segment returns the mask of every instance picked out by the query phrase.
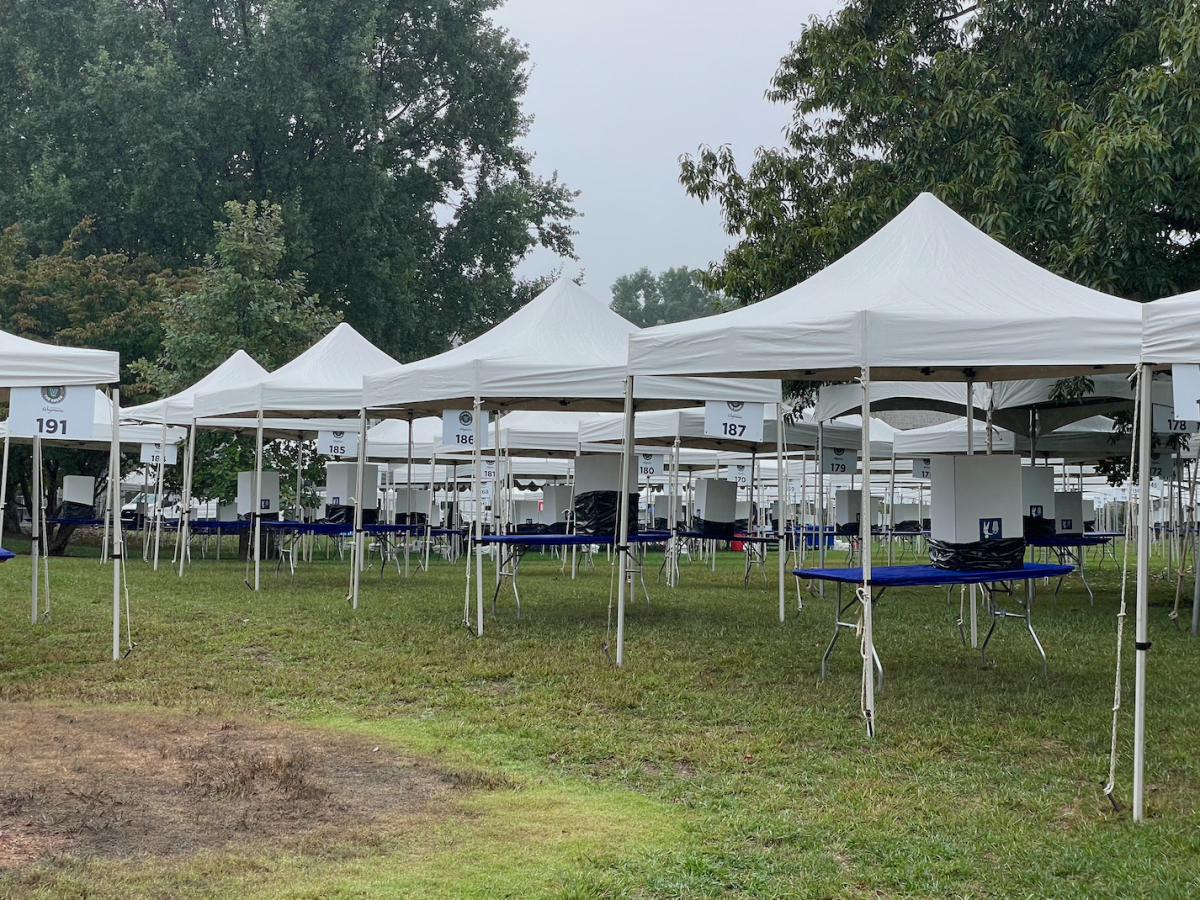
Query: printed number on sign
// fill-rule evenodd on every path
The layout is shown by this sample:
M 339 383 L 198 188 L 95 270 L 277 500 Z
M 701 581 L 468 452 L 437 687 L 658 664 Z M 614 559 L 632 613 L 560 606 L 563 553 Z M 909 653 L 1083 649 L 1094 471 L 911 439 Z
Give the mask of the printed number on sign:
M 747 426 L 725 421 L 722 425 L 724 434 L 728 436 L 739 437 L 744 436 Z
M 329 455 L 346 455 L 346 449 L 345 445 L 331 444 L 333 445 L 329 445 Z
M 1188 433 L 1189 422 L 1185 420 L 1179 420 L 1172 417 L 1166 419 L 1167 431 L 1173 433 Z
M 455 443 L 461 445 L 473 445 L 473 435 L 460 433 L 455 435 Z
M 38 417 L 36 420 L 40 434 L 57 434 L 66 435 L 67 431 L 67 421 L 64 419 L 46 419 Z
M 843 474 L 847 472 L 847 467 L 845 463 L 836 462 L 832 462 L 829 466 L 831 474 Z

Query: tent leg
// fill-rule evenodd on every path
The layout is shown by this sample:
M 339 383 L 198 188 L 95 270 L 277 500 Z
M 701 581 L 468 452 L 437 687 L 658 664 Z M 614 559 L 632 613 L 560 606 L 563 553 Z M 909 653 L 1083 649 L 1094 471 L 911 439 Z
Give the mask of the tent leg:
M 194 419 L 189 430 L 188 445 L 185 460 L 184 478 L 180 517 L 180 542 L 179 577 L 183 577 L 184 569 L 189 556 L 190 534 L 191 498 L 195 448 L 196 426 Z
M 870 464 L 871 460 L 870 427 L 871 420 L 870 369 L 865 365 L 861 372 L 862 398 L 862 441 L 863 471 L 861 497 L 861 530 L 863 534 L 861 615 L 863 624 L 862 643 L 862 710 L 866 723 L 868 737 L 874 737 L 876 724 L 875 707 L 875 683 L 873 667 L 875 656 L 873 632 L 872 563 L 870 541 L 870 528 L 872 509 Z
M 164 511 L 164 472 L 166 449 L 166 418 L 164 414 L 162 426 L 162 433 L 157 471 L 156 504 L 154 544 L 154 556 L 152 570 L 158 571 L 161 533 Z
M 617 493 L 620 502 L 618 546 L 618 591 L 616 653 L 615 661 L 618 667 L 623 666 L 624 650 L 624 621 L 626 590 L 627 551 L 629 528 L 629 504 L 625 493 L 631 471 L 634 433 L 634 404 L 633 397 L 634 381 L 633 376 L 627 376 L 625 383 L 624 414 L 624 434 L 620 475 Z
M 41 468 L 41 439 L 35 436 L 32 455 L 31 492 L 33 496 L 29 498 L 31 519 L 32 603 L 31 621 L 35 626 L 38 622 L 39 603 L 38 590 L 40 546 L 43 524 L 40 520 L 42 486 Z
M 9 458 L 10 440 L 6 430 L 3 447 L 3 453 L 2 472 L 0 472 L 0 547 L 2 547 L 3 531 L 3 516 L 6 508 L 7 486 L 9 463 Z
M 1132 814 L 1135 822 L 1144 819 L 1145 717 L 1147 653 L 1149 649 L 1147 616 L 1150 572 L 1149 544 L 1150 530 L 1150 507 L 1149 498 L 1152 413 L 1152 369 L 1142 364 L 1139 381 L 1138 464 L 1138 484 L 1141 497 L 1138 508 L 1135 650 L 1136 654 L 1135 675 L 1133 806 Z
M 120 409 L 120 396 L 119 385 L 113 385 L 111 390 L 112 404 L 112 432 L 110 452 L 110 491 L 112 499 L 110 506 L 112 522 L 113 600 L 113 632 L 112 643 L 113 661 L 120 660 L 120 600 L 121 570 L 123 559 L 120 512 L 120 444 L 119 431 Z
M 967 455 L 974 455 L 974 422 L 973 381 L 968 379 L 966 383 Z M 972 584 L 969 588 L 970 610 L 970 623 L 971 645 L 972 649 L 978 649 L 978 602 L 976 585 Z
M 261 408 L 257 412 L 256 435 L 255 475 L 254 506 L 252 512 L 253 528 L 252 532 L 254 568 L 254 578 L 253 589 L 257 592 L 260 588 L 261 549 L 261 512 L 263 449 L 263 412 Z
M 477 617 L 477 637 L 482 637 L 484 630 L 484 602 L 482 576 L 483 571 L 482 530 L 483 505 L 482 500 L 482 454 L 481 445 L 483 437 L 481 430 L 481 399 L 477 394 L 473 403 L 474 444 L 475 542 L 475 558 Z
M 784 622 L 786 618 L 786 563 L 787 553 L 785 535 L 786 505 L 784 500 L 787 481 L 785 469 L 784 430 L 784 418 L 782 400 L 777 406 L 776 428 L 777 432 L 776 450 L 777 460 L 777 488 L 778 516 L 776 524 L 776 534 L 778 541 L 778 610 L 780 622 Z
M 362 558 L 364 547 L 362 531 L 363 519 L 363 505 L 362 501 L 364 492 L 366 445 L 366 409 L 360 408 L 356 478 L 353 519 L 351 565 L 351 607 L 356 610 L 358 606 L 361 573 L 363 566 Z

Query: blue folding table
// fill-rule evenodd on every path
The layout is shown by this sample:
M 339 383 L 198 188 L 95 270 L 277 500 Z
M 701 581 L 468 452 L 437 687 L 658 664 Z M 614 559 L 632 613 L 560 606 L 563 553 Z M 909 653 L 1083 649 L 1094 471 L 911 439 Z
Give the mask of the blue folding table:
M 886 566 L 872 567 L 872 600 L 877 601 L 889 587 L 945 586 L 950 585 L 980 585 L 983 589 L 992 623 L 981 647 L 981 659 L 986 663 L 986 649 L 999 620 L 1008 618 L 1023 619 L 1042 660 L 1043 675 L 1047 674 L 1046 654 L 1032 626 L 1031 614 L 1034 595 L 1033 580 L 1044 577 L 1061 577 L 1074 569 L 1068 565 L 1028 563 L 1018 568 L 993 571 L 944 569 L 929 565 Z M 822 659 L 822 679 L 826 674 L 826 665 L 842 629 L 857 629 L 859 623 L 843 621 L 843 614 L 860 601 L 857 596 L 843 606 L 841 599 L 842 584 L 861 585 L 863 581 L 863 569 L 857 568 L 795 569 L 794 574 L 801 577 L 837 583 L 839 588 L 835 609 L 835 628 L 833 637 Z M 1009 612 L 997 604 L 997 592 L 1010 594 L 1021 608 L 1021 613 Z M 1011 587 L 1017 581 L 1025 582 L 1025 595 L 1022 600 Z M 874 660 L 878 673 L 878 684 L 882 685 L 883 667 L 876 654 Z M 960 638 L 965 642 L 960 621 Z
M 1113 541 L 1116 535 L 1109 533 L 1097 533 L 1093 532 L 1076 535 L 1059 535 L 1033 536 L 1026 538 L 1027 547 L 1042 548 L 1053 554 L 1059 563 L 1077 562 L 1079 575 L 1089 596 L 1090 603 L 1094 606 L 1094 595 L 1084 573 L 1084 562 L 1087 549 L 1091 547 L 1105 547 Z M 1053 594 L 1056 598 L 1061 587 L 1063 578 L 1060 577 Z

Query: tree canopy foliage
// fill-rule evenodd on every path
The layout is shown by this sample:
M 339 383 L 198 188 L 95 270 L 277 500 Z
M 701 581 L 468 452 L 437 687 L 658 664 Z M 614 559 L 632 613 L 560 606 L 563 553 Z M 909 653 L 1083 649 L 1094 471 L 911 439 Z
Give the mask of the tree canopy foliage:
M 836 15 L 809 23 L 780 65 L 767 96 L 795 110 L 784 149 L 761 149 L 743 172 L 729 147 L 707 148 L 682 160 L 681 182 L 699 200 L 720 202 L 727 232 L 741 238 L 705 279 L 737 302 L 754 302 L 800 282 L 862 242 L 922 191 L 930 190 L 986 231 L 1039 264 L 1082 283 L 1126 297 L 1146 299 L 1200 287 L 1200 4 L 1186 0 L 851 0 Z
M 637 326 L 642 327 L 679 322 L 710 315 L 720 310 L 722 301 L 720 295 L 704 285 L 701 272 L 687 267 L 670 268 L 657 276 L 644 267 L 629 275 L 620 276 L 613 284 L 611 308 Z
M 192 267 L 212 249 L 212 224 L 229 200 L 280 204 L 288 221 L 286 268 L 308 271 L 312 290 L 331 303 L 344 303 L 347 319 L 382 348 L 403 359 L 445 349 L 450 333 L 472 333 L 516 308 L 515 265 L 537 244 L 570 256 L 573 194 L 555 180 L 539 180 L 528 171 L 529 155 L 518 145 L 528 125 L 520 104 L 527 80 L 526 52 L 485 16 L 497 0 L 346 0 L 336 3 L 247 0 L 64 0 L 56 3 L 10 3 L 0 33 L 0 222 L 18 222 L 37 252 L 58 246 L 77 221 L 92 217 L 84 248 L 150 256 L 166 267 Z
M 307 289 L 305 275 L 299 271 L 285 272 L 280 270 L 286 254 L 282 208 L 277 205 L 229 202 L 224 206 L 228 221 L 214 223 L 216 242 L 214 251 L 206 257 L 194 290 L 170 299 L 166 305 L 162 345 L 154 363 L 143 361 L 134 365 L 144 382 L 161 395 L 189 387 L 238 350 L 243 350 L 270 371 L 299 354 L 331 329 L 340 319 L 339 311 L 326 309 Z

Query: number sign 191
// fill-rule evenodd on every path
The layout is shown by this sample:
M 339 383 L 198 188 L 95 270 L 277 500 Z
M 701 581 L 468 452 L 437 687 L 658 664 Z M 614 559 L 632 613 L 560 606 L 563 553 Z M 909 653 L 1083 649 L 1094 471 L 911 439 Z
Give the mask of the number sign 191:
M 8 425 L 10 435 L 14 436 L 64 440 L 84 440 L 93 437 L 93 422 L 95 417 L 96 387 L 92 385 L 72 386 L 11 388 Z

